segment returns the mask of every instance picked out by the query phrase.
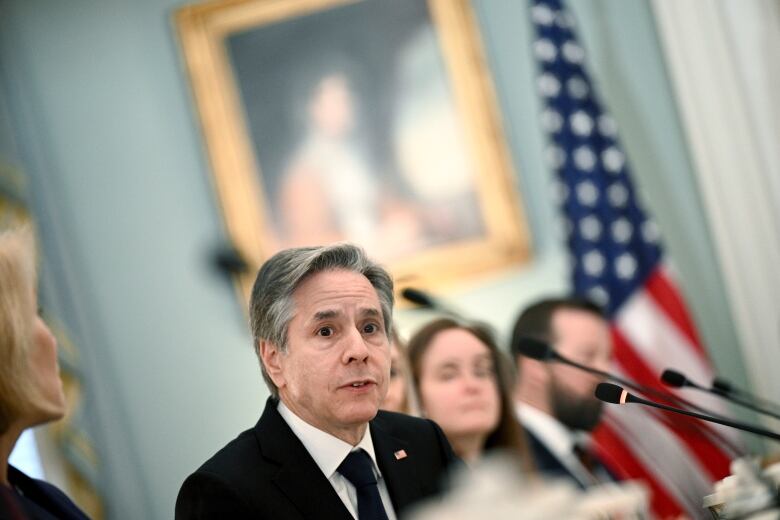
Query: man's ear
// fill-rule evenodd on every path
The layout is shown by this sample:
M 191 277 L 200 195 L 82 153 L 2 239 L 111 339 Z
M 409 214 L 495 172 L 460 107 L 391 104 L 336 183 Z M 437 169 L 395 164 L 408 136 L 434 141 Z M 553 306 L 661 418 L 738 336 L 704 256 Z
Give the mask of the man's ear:
M 276 345 L 266 340 L 259 340 L 259 350 L 261 359 L 267 373 L 277 388 L 282 388 L 286 382 L 284 377 L 283 362 L 283 355 L 279 350 Z

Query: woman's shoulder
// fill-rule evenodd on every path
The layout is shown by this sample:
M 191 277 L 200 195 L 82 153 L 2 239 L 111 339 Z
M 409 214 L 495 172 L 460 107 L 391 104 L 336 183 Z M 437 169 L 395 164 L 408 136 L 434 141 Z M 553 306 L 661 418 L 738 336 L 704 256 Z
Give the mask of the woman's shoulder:
M 19 491 L 23 502 L 29 502 L 42 509 L 57 518 L 80 520 L 89 518 L 62 490 L 45 481 L 31 477 L 9 464 L 8 471 L 8 480 Z

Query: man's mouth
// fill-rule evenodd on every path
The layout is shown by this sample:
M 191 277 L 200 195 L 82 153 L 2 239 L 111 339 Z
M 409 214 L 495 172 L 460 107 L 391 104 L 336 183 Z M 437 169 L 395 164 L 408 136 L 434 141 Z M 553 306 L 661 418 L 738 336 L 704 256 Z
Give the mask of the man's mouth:
M 372 380 L 369 379 L 365 380 L 360 380 L 349 383 L 348 383 L 343 387 L 354 388 L 362 388 L 369 385 L 375 384 L 376 383 Z

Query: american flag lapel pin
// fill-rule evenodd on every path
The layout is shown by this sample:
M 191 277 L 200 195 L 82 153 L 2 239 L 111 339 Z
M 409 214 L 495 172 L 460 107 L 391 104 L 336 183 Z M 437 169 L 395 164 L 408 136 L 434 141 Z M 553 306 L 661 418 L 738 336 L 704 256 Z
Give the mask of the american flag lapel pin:
M 394 453 L 395 458 L 396 460 L 400 460 L 403 459 L 407 457 L 407 454 L 405 450 L 402 449 L 395 452 Z

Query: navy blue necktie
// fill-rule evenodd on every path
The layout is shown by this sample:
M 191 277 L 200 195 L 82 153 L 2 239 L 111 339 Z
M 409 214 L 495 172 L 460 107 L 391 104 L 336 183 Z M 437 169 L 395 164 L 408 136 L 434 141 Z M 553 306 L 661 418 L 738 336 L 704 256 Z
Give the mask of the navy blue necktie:
M 356 490 L 358 506 L 358 520 L 388 520 L 380 495 L 373 469 L 373 462 L 365 450 L 351 451 L 336 470 L 352 483 Z

